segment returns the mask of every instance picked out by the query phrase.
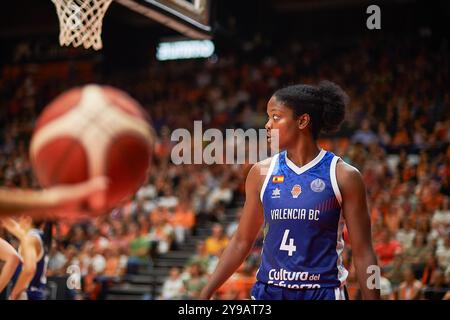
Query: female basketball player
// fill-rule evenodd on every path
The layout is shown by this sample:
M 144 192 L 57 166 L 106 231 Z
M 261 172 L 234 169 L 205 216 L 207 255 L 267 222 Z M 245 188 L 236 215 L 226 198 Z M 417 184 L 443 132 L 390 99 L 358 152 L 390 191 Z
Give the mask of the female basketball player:
M 346 299 L 344 287 L 348 272 L 342 264 L 342 252 L 344 244 L 342 237 L 344 218 L 348 229 L 358 280 L 364 299 L 379 299 L 379 290 L 368 288 L 367 279 L 373 274 L 368 271 L 368 267 L 377 264 L 371 241 L 371 229 L 366 200 L 365 187 L 359 172 L 332 153 L 318 148 L 316 140 L 320 132 L 329 132 L 337 129 L 344 118 L 347 97 L 340 87 L 329 81 L 322 81 L 318 86 L 302 85 L 290 86 L 277 91 L 267 104 L 268 121 L 266 125 L 269 143 L 278 131 L 280 153 L 253 166 L 246 179 L 246 200 L 238 229 L 222 255 L 218 264 L 208 283 L 202 291 L 200 298 L 207 299 L 230 277 L 246 258 L 263 223 L 265 235 L 260 268 L 257 273 L 257 281 L 251 292 L 252 299 L 274 300 L 285 299 L 299 300 L 322 299 Z
M 86 182 L 73 185 L 56 186 L 43 190 L 23 190 L 19 189 L 15 190 L 11 189 L 0 188 L 0 218 L 20 214 L 27 214 L 39 219 L 50 218 L 72 218 L 89 214 L 93 211 L 98 212 L 102 211 L 104 205 L 104 192 L 107 186 L 107 182 L 106 178 L 101 177 L 94 178 Z
M 44 246 L 44 232 L 39 228 L 42 223 L 34 224 L 31 217 L 22 215 L 17 222 L 10 218 L 3 219 L 1 222 L 6 229 L 20 241 L 19 254 L 21 258 L 21 262 L 16 269 L 12 279 L 13 287 L 9 299 L 12 300 L 22 299 L 35 300 L 41 300 L 45 299 L 46 271 L 48 260 L 48 245 Z

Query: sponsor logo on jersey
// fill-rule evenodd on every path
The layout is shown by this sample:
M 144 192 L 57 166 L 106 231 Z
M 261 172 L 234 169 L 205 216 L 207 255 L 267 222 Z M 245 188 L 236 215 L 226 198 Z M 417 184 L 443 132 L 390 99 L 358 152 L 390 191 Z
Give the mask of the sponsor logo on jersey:
M 305 271 L 306 272 L 294 271 L 290 271 L 283 268 L 279 269 L 270 269 L 268 274 L 269 278 L 269 280 L 302 281 L 316 281 L 320 280 L 321 273 L 312 273 Z
M 284 175 L 275 175 L 277 176 L 273 176 L 272 179 L 272 183 L 283 183 L 284 181 Z
M 313 180 L 310 185 L 311 190 L 315 192 L 322 192 L 325 188 L 325 183 L 322 179 L 318 178 L 314 180 Z
M 283 269 L 270 269 L 268 275 L 269 278 L 268 283 L 276 286 L 294 289 L 314 289 L 322 287 L 319 282 L 321 274 L 319 273 L 315 273 L 290 271 Z
M 278 188 L 276 188 L 272 190 L 272 193 L 271 198 L 280 198 L 281 192 L 282 191 Z
M 301 194 L 302 190 L 300 185 L 296 184 L 297 185 L 294 185 L 291 191 L 292 197 L 295 198 L 299 198 L 297 197 Z

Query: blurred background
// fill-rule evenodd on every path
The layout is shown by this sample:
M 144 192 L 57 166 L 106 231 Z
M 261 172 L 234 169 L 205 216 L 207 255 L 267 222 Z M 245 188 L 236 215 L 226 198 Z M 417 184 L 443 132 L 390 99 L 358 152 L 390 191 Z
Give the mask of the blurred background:
M 159 61 L 155 57 L 160 42 L 186 39 L 182 35 L 113 1 L 103 20 L 103 49 L 98 51 L 58 46 L 59 25 L 54 5 L 49 1 L 16 0 L 4 3 L 0 15 L 0 185 L 7 187 L 38 188 L 28 158 L 28 146 L 36 117 L 51 100 L 67 89 L 87 83 L 109 84 L 126 91 L 143 105 L 151 117 L 157 136 L 154 161 L 149 179 L 131 202 L 107 215 L 80 224 L 54 223 L 47 274 L 49 299 L 194 299 L 204 285 L 237 226 L 244 197 L 243 185 L 250 165 L 174 165 L 170 159 L 172 130 L 179 128 L 193 129 L 193 120 L 203 120 L 203 128 L 263 128 L 266 121 L 266 104 L 273 92 L 283 86 L 296 83 L 315 83 L 325 78 L 338 83 L 351 97 L 345 122 L 338 133 L 321 137 L 320 144 L 360 170 L 366 182 L 374 245 L 382 271 L 382 294 L 384 299 L 449 299 L 450 273 L 450 151 L 449 40 L 450 2 L 418 0 L 376 1 L 381 9 L 381 30 L 369 30 L 366 26 L 368 1 L 346 0 L 310 0 L 212 1 L 210 11 L 215 51 L 209 58 Z M 262 233 L 247 260 L 216 294 L 216 299 L 247 299 L 259 264 Z M 352 262 L 351 247 L 346 237 L 345 264 L 350 273 L 347 286 L 352 300 L 360 297 Z M 69 290 L 66 285 L 68 267 L 75 264 L 80 267 L 82 278 L 80 290 Z M 0 229 L 0 236 L 14 243 L 14 239 Z

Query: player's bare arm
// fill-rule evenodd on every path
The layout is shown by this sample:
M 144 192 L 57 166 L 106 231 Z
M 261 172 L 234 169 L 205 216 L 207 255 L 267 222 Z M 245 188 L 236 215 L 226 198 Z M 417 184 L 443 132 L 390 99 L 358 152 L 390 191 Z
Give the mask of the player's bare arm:
M 263 174 L 267 169 L 270 164 L 270 158 L 256 164 L 251 168 L 247 177 L 245 186 L 246 194 L 246 198 L 243 209 L 243 213 L 238 228 L 227 247 L 224 251 L 215 270 L 211 276 L 208 283 L 202 291 L 200 295 L 200 299 L 210 299 L 213 294 L 238 268 L 243 262 L 248 255 L 251 249 L 264 221 L 263 208 L 260 199 L 260 191 L 264 176 Z
M 26 235 L 26 233 L 24 229 L 22 229 L 18 222 L 12 218 L 2 218 L 0 221 L 0 226 L 4 227 L 6 230 L 20 241 L 22 241 Z
M 342 195 L 342 207 L 343 213 L 349 233 L 353 259 L 357 275 L 358 282 L 361 290 L 363 299 L 380 299 L 380 293 L 378 289 L 369 289 L 367 285 L 367 278 L 371 275 L 367 271 L 369 266 L 377 264 L 376 256 L 373 250 L 371 234 L 371 225 L 367 206 L 366 191 L 365 186 L 360 173 L 357 169 L 347 164 L 340 159 L 336 166 L 337 181 Z
M 0 188 L 0 217 L 12 216 L 20 214 L 26 214 L 30 215 L 34 218 L 62 218 L 71 215 L 76 215 L 88 211 L 102 211 L 104 204 L 104 192 L 107 187 L 107 179 L 103 177 L 98 177 L 85 182 L 73 185 L 63 185 L 41 190 L 20 190 Z
M 15 271 L 20 261 L 19 256 L 16 251 L 9 243 L 2 239 L 0 239 L 0 260 L 4 263 L 0 273 L 0 292 L 2 292 L 5 288 L 14 274 Z

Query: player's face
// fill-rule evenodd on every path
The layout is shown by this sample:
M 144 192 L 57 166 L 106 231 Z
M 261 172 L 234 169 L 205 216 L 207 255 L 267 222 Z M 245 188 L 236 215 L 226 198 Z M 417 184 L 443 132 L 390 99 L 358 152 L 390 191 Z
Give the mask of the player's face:
M 293 110 L 285 106 L 278 101 L 275 96 L 272 96 L 267 105 L 267 113 L 269 118 L 265 126 L 268 136 L 268 142 L 271 143 L 272 137 L 276 136 L 274 130 L 278 130 L 279 145 L 279 149 L 285 149 L 295 144 L 299 136 L 300 131 L 298 127 L 298 122 L 295 118 Z

